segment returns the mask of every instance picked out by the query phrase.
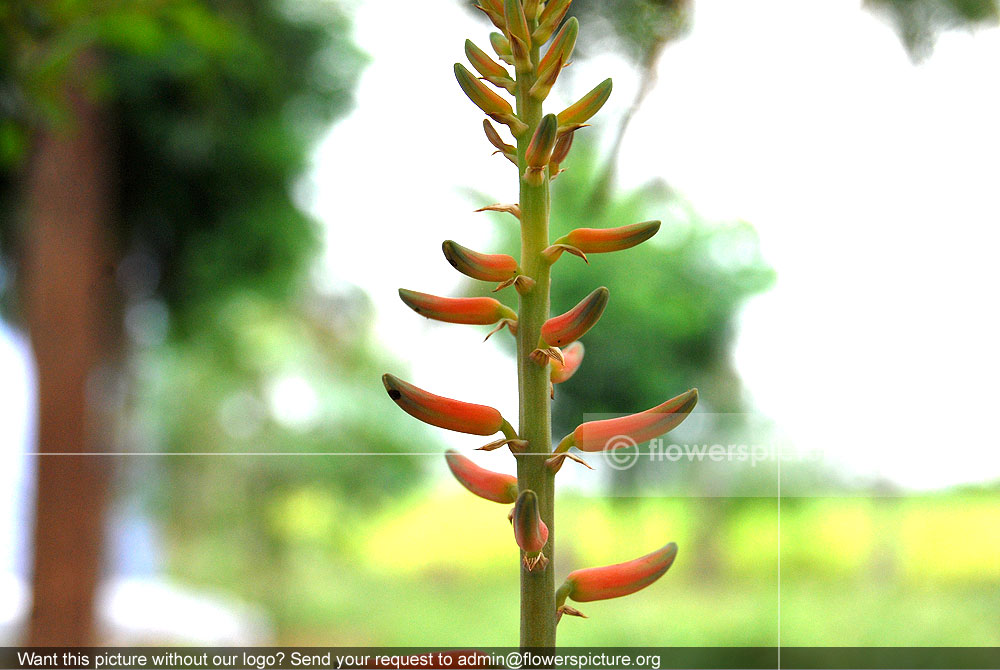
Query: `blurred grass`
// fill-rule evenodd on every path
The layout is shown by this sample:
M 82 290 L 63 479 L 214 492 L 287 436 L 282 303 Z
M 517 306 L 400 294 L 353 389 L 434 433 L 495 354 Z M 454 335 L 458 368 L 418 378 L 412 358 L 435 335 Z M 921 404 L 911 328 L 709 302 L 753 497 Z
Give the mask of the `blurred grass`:
M 628 560 L 674 539 L 681 546 L 677 562 L 661 582 L 627 599 L 581 604 L 589 620 L 566 618 L 560 625 L 560 644 L 659 646 L 771 646 L 778 640 L 778 569 L 781 565 L 781 643 L 793 646 L 1000 646 L 996 615 L 1000 610 L 1000 491 L 899 498 L 795 498 L 782 500 L 780 558 L 777 501 L 772 498 L 605 498 L 563 495 L 557 508 L 557 580 L 574 568 Z M 506 516 L 507 508 L 475 498 L 445 482 L 436 488 L 424 489 L 370 517 L 314 490 L 301 492 L 274 515 L 276 531 L 290 534 L 294 549 L 281 559 L 281 577 L 268 583 L 275 599 L 265 603 L 277 618 L 281 643 L 325 645 L 516 645 L 518 597 L 516 554 Z M 203 571 L 186 577 L 234 586 L 232 580 Z M 177 566 L 189 565 L 182 542 L 174 555 Z

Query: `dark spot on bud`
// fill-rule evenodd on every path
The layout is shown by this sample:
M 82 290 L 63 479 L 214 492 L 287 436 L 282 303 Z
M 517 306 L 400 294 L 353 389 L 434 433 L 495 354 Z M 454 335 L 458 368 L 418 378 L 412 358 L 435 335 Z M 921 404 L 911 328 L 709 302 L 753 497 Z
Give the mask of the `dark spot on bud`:
M 448 259 L 447 257 L 448 262 L 454 267 L 457 268 L 457 264 L 454 260 L 449 257 Z
M 389 389 L 388 392 L 389 397 L 394 400 L 397 400 L 401 398 L 401 393 L 396 389 Z
M 418 313 L 421 313 L 421 309 L 418 307 L 413 307 L 413 310 Z

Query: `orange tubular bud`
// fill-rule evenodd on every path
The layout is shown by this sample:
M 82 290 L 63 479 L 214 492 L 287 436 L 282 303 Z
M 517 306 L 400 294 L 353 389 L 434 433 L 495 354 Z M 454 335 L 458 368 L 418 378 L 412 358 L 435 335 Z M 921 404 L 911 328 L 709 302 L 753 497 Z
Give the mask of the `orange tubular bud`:
M 608 78 L 598 85 L 579 100 L 558 114 L 558 120 L 560 127 L 584 123 L 597 113 L 609 98 L 612 90 L 612 80 Z
M 492 282 L 501 282 L 512 280 L 517 274 L 518 269 L 517 262 L 513 257 L 502 254 L 485 254 L 474 251 L 447 239 L 442 245 L 443 252 L 449 263 L 461 273 L 472 278 Z
M 539 16 L 538 27 L 531 36 L 534 43 L 539 45 L 544 44 L 555 31 L 558 26 L 567 13 L 572 0 L 550 0 L 545 6 L 543 10 Z
M 512 40 L 519 40 L 526 50 L 530 49 L 531 45 L 531 37 L 527 21 L 522 4 L 520 0 L 503 0 L 504 17 L 507 25 L 507 33 Z
M 557 606 L 562 606 L 567 597 L 577 602 L 586 602 L 621 597 L 637 592 L 655 582 L 671 567 L 677 555 L 677 545 L 671 542 L 662 548 L 638 559 L 618 564 L 600 567 L 582 569 L 571 572 L 557 592 Z
M 497 473 L 480 467 L 472 461 L 453 450 L 447 450 L 446 455 L 447 463 L 453 475 L 464 487 L 474 494 L 484 499 L 503 504 L 510 504 L 516 502 L 518 490 L 516 477 L 507 474 Z
M 581 365 L 584 355 L 584 345 L 580 342 L 574 342 L 562 350 L 563 360 L 562 364 L 553 358 L 550 362 L 551 371 L 550 374 L 550 379 L 553 384 L 556 384 L 564 382 L 574 375 Z
M 551 65 L 560 60 L 565 64 L 570 61 L 578 35 L 579 25 L 576 17 L 571 17 L 562 27 L 553 40 L 545 54 L 540 61 L 538 67 L 539 72 L 544 72 Z
M 691 389 L 655 407 L 640 413 L 623 417 L 587 422 L 579 426 L 558 445 L 556 452 L 563 452 L 573 445 L 583 452 L 597 452 L 628 445 L 632 445 L 651 440 L 668 432 L 684 421 L 696 405 L 698 400 L 698 389 Z
M 486 436 L 492 435 L 501 430 L 509 429 L 509 425 L 496 409 L 487 406 L 464 402 L 431 394 L 390 374 L 383 374 L 383 383 L 389 395 L 401 409 L 420 421 L 442 428 L 464 433 Z
M 497 63 L 487 54 L 477 47 L 472 41 L 467 39 L 465 43 L 465 53 L 471 64 L 486 80 L 495 85 L 504 88 L 509 92 L 513 92 L 514 82 L 509 73 L 505 68 Z
M 564 237 L 558 239 L 554 244 L 566 244 L 574 247 L 586 253 L 601 253 L 618 251 L 634 247 L 652 237 L 660 229 L 660 221 L 648 221 L 609 229 L 580 228 L 572 231 Z
M 525 490 L 520 493 L 516 501 L 511 518 L 515 539 L 518 545 L 524 553 L 524 562 L 530 572 L 538 563 L 543 561 L 542 566 L 547 562 L 541 552 L 548 539 L 549 531 L 540 516 L 537 496 L 532 490 Z
M 513 109 L 510 104 L 499 95 L 485 85 L 463 66 L 458 62 L 454 66 L 455 76 L 462 89 L 472 102 L 488 115 L 500 117 L 513 116 Z
M 477 325 L 491 325 L 503 319 L 516 320 L 517 315 L 514 311 L 492 298 L 452 298 L 436 296 L 399 288 L 399 296 L 404 303 L 419 314 L 428 318 L 449 323 Z
M 547 345 L 559 347 L 572 342 L 582 336 L 598 321 L 608 302 L 609 293 L 606 287 L 596 289 L 573 308 L 564 314 L 551 318 L 544 323 L 541 330 L 541 338 Z

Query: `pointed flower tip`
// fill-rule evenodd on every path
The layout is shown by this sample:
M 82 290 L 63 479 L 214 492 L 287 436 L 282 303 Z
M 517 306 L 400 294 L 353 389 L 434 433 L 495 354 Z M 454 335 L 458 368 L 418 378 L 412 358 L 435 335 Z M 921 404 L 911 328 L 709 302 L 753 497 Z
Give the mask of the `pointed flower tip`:
M 580 451 L 595 452 L 648 441 L 667 433 L 684 421 L 697 404 L 698 398 L 697 389 L 691 389 L 655 407 L 640 413 L 616 418 L 587 422 L 577 427 L 571 435 L 567 436 L 570 446 L 576 446 Z
M 654 236 L 660 228 L 662 222 L 654 220 L 608 229 L 579 228 L 558 239 L 554 246 L 560 244 L 570 245 L 585 253 L 604 253 L 624 250 L 638 245 Z
M 538 125 L 532 137 L 526 150 L 525 158 L 528 165 L 535 168 L 543 168 L 549 161 L 557 139 L 558 123 L 555 114 L 549 114 L 544 116 Z
M 586 333 L 600 318 L 608 302 L 609 293 L 606 287 L 596 289 L 573 308 L 564 314 L 551 318 L 542 325 L 541 336 L 544 342 L 551 346 L 562 346 L 578 339 Z
M 544 72 L 559 59 L 564 64 L 570 61 L 578 35 L 579 25 L 576 17 L 570 17 L 562 26 L 539 63 L 538 72 Z
M 504 117 L 513 116 L 513 109 L 509 103 L 499 95 L 484 84 L 470 72 L 461 63 L 455 63 L 454 70 L 456 78 L 460 86 L 469 99 L 488 115 L 494 115 L 498 117 Z
M 454 450 L 449 449 L 445 455 L 449 468 L 457 480 L 467 489 L 474 494 L 484 499 L 503 504 L 515 503 L 517 497 L 517 478 L 510 475 L 491 471 L 476 465 L 473 461 Z
M 400 288 L 399 297 L 406 305 L 419 314 L 431 319 L 449 323 L 479 325 L 490 325 L 504 319 L 516 319 L 516 312 L 493 298 L 483 297 L 458 298 L 442 297 Z
M 510 74 L 505 68 L 497 63 L 487 54 L 472 42 L 468 38 L 465 43 L 465 52 L 469 61 L 473 66 L 481 75 L 489 80 L 510 80 Z
M 517 275 L 518 266 L 517 262 L 513 257 L 502 254 L 486 254 L 474 251 L 450 240 L 446 240 L 442 245 L 442 250 L 445 257 L 454 268 L 463 274 L 472 278 L 492 282 L 502 282 L 514 279 Z
M 549 0 L 539 15 L 538 20 L 538 27 L 532 34 L 532 39 L 534 43 L 540 45 L 547 41 L 562 21 L 569 9 L 572 0 Z
M 523 6 L 520 0 L 504 0 L 503 4 L 504 16 L 507 27 L 507 31 L 512 40 L 515 39 L 520 40 L 526 50 L 531 48 L 531 38 L 526 17 Z
M 505 36 L 497 32 L 491 32 L 489 38 L 492 47 L 499 57 L 503 58 L 505 57 L 509 58 L 511 55 L 511 47 L 510 43 Z
M 601 109 L 610 96 L 612 89 L 612 80 L 609 78 L 598 85 L 579 100 L 558 114 L 559 126 L 567 126 L 585 123 Z
M 568 244 L 560 243 L 556 243 L 546 248 L 540 253 L 550 265 L 554 263 L 561 257 L 564 252 L 574 255 L 582 259 L 585 263 L 589 264 L 589 260 L 584 252 L 578 248 Z
M 402 409 L 415 418 L 431 425 L 458 432 L 487 436 L 499 432 L 504 424 L 504 419 L 495 408 L 447 398 L 430 393 L 387 373 L 382 378 L 384 386 L 390 398 Z
M 569 598 L 577 602 L 584 602 L 621 597 L 637 592 L 658 580 L 672 566 L 677 554 L 677 545 L 671 542 L 660 549 L 644 556 L 631 561 L 614 565 L 576 570 L 568 575 L 564 584 L 559 590 L 560 597 Z

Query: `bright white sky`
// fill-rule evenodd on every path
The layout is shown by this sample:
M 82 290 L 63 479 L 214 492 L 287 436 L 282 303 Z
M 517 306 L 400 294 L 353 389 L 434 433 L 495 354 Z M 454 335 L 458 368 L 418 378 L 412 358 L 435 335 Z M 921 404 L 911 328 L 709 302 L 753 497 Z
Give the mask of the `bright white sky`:
M 1000 168 L 999 30 L 944 34 L 930 60 L 914 67 L 889 27 L 854 3 L 837 0 L 705 0 L 696 3 L 693 33 L 667 50 L 661 64 L 659 85 L 635 120 L 621 157 L 624 186 L 661 175 L 708 218 L 749 220 L 759 229 L 766 256 L 780 274 L 776 288 L 747 307 L 736 358 L 756 405 L 803 449 L 828 448 L 828 458 L 850 471 L 881 475 L 908 486 L 923 488 L 1000 478 L 1000 450 L 994 429 L 995 382 L 1000 376 L 996 298 Z M 406 376 L 430 391 L 494 405 L 516 418 L 515 382 L 510 363 L 477 329 L 435 324 L 419 318 L 399 303 L 394 290 L 401 286 L 446 295 L 461 279 L 441 257 L 440 241 L 447 238 L 489 252 L 491 228 L 460 189 L 476 188 L 513 202 L 517 186 L 506 160 L 489 156 L 477 111 L 459 92 L 451 69 L 467 36 L 486 48 L 489 24 L 459 9 L 453 0 L 439 0 L 430 11 L 424 3 L 394 3 L 391 22 L 381 1 L 360 3 L 356 18 L 356 40 L 373 59 L 361 82 L 354 114 L 335 128 L 316 155 L 312 207 L 329 226 L 329 247 L 318 280 L 332 290 L 343 280 L 363 286 L 376 303 L 381 339 L 412 365 Z M 610 119 L 631 100 L 636 77 L 617 59 L 610 57 L 572 67 L 559 83 L 553 108 L 578 96 L 607 75 L 615 76 L 615 94 L 602 115 Z M 468 449 L 478 439 L 457 435 L 455 443 Z M 424 26 L 416 41 L 412 25 Z

